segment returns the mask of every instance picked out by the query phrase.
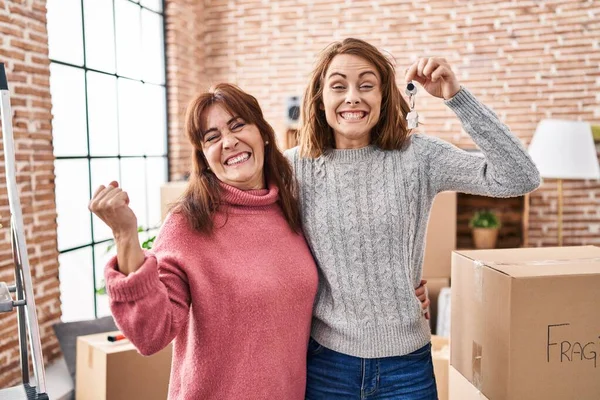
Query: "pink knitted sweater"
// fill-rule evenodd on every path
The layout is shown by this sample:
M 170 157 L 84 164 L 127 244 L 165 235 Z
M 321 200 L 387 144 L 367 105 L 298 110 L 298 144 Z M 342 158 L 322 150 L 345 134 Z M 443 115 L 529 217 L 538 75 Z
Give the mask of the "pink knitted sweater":
M 277 203 L 278 191 L 276 187 L 245 192 L 224 184 L 223 206 L 215 216 L 215 231 L 208 237 L 192 230 L 181 215 L 170 215 L 163 224 L 152 251 L 147 253 L 144 263 L 138 271 L 127 276 L 118 271 L 115 258 L 106 266 L 105 275 L 112 313 L 118 326 L 143 355 L 149 355 L 159 351 L 173 341 L 174 347 L 168 399 L 269 399 L 304 400 L 306 373 L 306 350 L 309 337 L 312 309 L 317 287 L 317 273 L 314 261 L 302 235 L 293 233 L 287 224 Z

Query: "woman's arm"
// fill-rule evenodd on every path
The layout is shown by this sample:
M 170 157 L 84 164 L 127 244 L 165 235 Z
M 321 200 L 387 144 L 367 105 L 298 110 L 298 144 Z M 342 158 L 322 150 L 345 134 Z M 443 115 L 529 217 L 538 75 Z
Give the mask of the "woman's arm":
M 156 241 L 154 253 L 145 253 L 140 246 L 137 229 L 137 218 L 129 206 L 128 194 L 120 188 L 117 182 L 113 181 L 107 187 L 99 186 L 89 204 L 89 209 L 100 218 L 111 228 L 117 247 L 117 256 L 110 261 L 105 269 L 105 279 L 111 309 L 117 325 L 142 354 L 148 355 L 159 351 L 170 343 L 187 320 L 191 298 L 187 278 L 182 269 L 181 252 L 176 245 L 182 234 L 183 222 L 174 218 L 167 219 Z
M 461 121 L 466 132 L 470 135 L 481 150 L 481 155 L 462 150 L 438 138 L 416 134 L 412 139 L 417 151 L 425 162 L 427 178 L 433 194 L 447 190 L 497 197 L 508 197 L 522 195 L 536 189 L 540 183 L 540 175 L 535 165 L 522 144 L 498 118 L 492 111 L 478 101 L 467 89 L 463 88 L 451 99 L 445 102 L 454 110 Z
M 115 233 L 114 235 L 117 252 L 117 256 L 119 271 L 126 275 L 134 272 L 141 267 L 144 261 L 145 257 L 139 241 L 139 236 L 137 230 L 131 232 Z
M 146 355 L 154 354 L 164 348 L 175 338 L 187 321 L 191 299 L 189 287 L 186 275 L 180 267 L 178 257 L 158 247 L 156 253 L 146 252 L 143 264 L 136 272 L 126 275 L 119 271 L 118 257 L 114 257 L 105 268 L 105 280 L 110 302 L 110 308 L 118 326 L 124 334 L 136 347 L 141 354 Z M 159 234 L 155 247 L 161 246 L 161 238 Z
M 418 155 L 425 163 L 425 171 L 430 190 L 433 195 L 441 191 L 450 190 L 499 197 L 507 197 L 525 194 L 537 188 L 541 182 L 539 172 L 523 146 L 519 141 L 491 110 L 481 103 L 466 88 L 461 88 L 453 71 L 444 58 L 420 58 L 407 70 L 406 81 L 416 80 L 433 96 L 445 99 L 445 103 L 457 114 L 466 132 L 470 135 L 481 150 L 483 157 L 461 150 L 450 144 L 434 137 L 414 135 L 412 141 Z
M 95 214 L 105 223 L 111 228 L 117 247 L 117 255 L 120 271 L 126 275 L 136 271 L 141 266 L 144 261 L 144 255 L 139 242 L 137 227 L 137 218 L 132 210 L 129 206 L 129 198 L 127 193 L 120 188 L 118 182 L 113 181 L 107 186 L 102 185 L 98 187 L 88 205 L 89 210 Z

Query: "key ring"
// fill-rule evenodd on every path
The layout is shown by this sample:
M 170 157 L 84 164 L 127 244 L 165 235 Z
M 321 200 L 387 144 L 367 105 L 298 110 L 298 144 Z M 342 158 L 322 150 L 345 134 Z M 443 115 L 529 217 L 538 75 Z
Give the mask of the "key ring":
M 412 96 L 416 95 L 417 91 L 417 86 L 411 81 L 412 82 L 408 82 L 406 87 L 405 92 L 408 96 Z
M 414 97 L 417 93 L 417 87 L 412 81 L 408 83 L 405 89 L 406 94 L 409 98 L 409 105 L 411 110 L 414 109 L 415 101 L 415 97 Z
M 417 87 L 412 81 L 407 83 L 405 91 L 408 97 L 409 111 L 406 116 L 407 126 L 408 129 L 413 129 L 418 127 L 419 122 L 419 118 L 418 113 L 414 110 L 415 104 L 415 99 L 417 91 Z

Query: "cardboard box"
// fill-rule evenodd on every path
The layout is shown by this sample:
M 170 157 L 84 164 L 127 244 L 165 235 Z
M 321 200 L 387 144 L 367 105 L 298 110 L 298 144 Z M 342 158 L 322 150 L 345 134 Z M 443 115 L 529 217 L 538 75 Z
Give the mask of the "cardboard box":
M 450 277 L 451 258 L 452 251 L 456 249 L 457 201 L 456 192 L 441 192 L 435 198 L 432 207 L 428 223 L 426 234 L 425 250 L 423 264 L 423 277 L 428 278 L 446 278 Z
M 438 395 L 438 400 L 448 400 L 448 379 L 449 357 L 449 346 L 448 339 L 433 335 L 431 340 L 432 346 L 432 357 Z
M 430 326 L 432 330 L 432 333 L 437 333 L 436 331 L 438 311 L 439 304 L 438 300 L 441 290 L 446 287 L 449 287 L 450 283 L 450 278 L 428 278 L 426 286 L 429 298 L 431 303 L 429 308 L 430 314 Z
M 489 399 L 485 396 L 452 366 L 448 366 L 449 400 L 487 400 Z
M 151 356 L 147 357 L 140 355 L 132 344 L 127 339 L 112 343 L 107 340 L 108 335 L 118 334 L 119 332 L 104 333 L 77 337 L 76 374 L 76 399 L 81 400 L 114 400 L 149 399 L 163 400 L 168 397 L 168 386 L 170 374 L 172 351 L 171 345 Z
M 600 247 L 582 246 L 576 247 L 465 251 L 453 252 L 452 285 L 451 364 L 490 399 L 562 399 L 600 399 Z
M 167 182 L 161 185 L 160 191 L 161 199 L 161 218 L 163 222 L 172 204 L 176 202 L 180 198 L 189 183 L 186 181 L 173 181 L 171 182 Z

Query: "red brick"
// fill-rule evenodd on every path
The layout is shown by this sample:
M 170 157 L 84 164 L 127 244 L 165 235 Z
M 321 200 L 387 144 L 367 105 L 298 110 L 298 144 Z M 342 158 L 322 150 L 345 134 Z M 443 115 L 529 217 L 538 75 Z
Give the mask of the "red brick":
M 9 4 L 9 12 L 14 15 L 25 17 L 29 21 L 36 21 L 46 23 L 46 13 L 41 10 L 33 10 L 25 6 L 18 5 L 14 4 L 10 5 L 10 3 L 15 3 L 15 1 L 11 1 Z
M 19 50 L 13 49 L 15 48 L 4 47 L 0 47 L 0 57 L 2 57 L 4 61 L 5 60 L 14 60 L 25 61 L 25 53 Z M 8 75 L 7 77 L 10 83 L 12 81 Z M 9 87 L 10 89 L 10 85 L 9 83 Z
M 41 54 L 44 54 L 48 52 L 47 44 L 42 46 L 29 41 L 20 40 L 16 39 L 11 39 L 9 44 L 13 47 L 29 52 Z
M 28 31 L 28 38 L 32 41 L 36 43 L 42 44 L 43 46 L 47 46 L 48 44 L 48 36 L 43 34 L 35 33 L 30 31 L 29 33 Z

